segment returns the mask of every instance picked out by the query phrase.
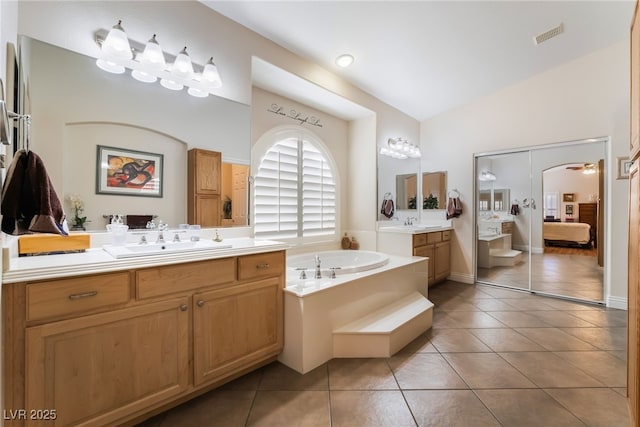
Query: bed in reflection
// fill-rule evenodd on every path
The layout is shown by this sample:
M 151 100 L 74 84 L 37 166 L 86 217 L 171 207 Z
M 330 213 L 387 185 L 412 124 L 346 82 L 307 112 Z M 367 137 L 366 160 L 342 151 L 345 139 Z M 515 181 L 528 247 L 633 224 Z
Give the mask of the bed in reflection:
M 546 245 L 577 246 L 587 248 L 591 248 L 591 228 L 589 224 L 584 223 L 562 222 L 543 222 L 543 237 Z

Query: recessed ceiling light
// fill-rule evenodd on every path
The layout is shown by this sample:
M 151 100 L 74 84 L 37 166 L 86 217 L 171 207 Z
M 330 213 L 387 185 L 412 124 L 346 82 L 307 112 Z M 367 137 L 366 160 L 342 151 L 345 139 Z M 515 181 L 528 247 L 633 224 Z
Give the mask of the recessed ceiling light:
M 354 62 L 354 58 L 352 55 L 348 54 L 342 54 L 336 58 L 335 63 L 340 67 L 345 68 L 349 66 Z

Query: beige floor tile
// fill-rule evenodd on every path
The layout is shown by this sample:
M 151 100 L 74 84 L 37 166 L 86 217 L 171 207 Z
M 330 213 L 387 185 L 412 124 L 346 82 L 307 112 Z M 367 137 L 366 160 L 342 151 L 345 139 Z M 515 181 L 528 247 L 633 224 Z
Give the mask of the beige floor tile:
M 549 325 L 557 327 L 594 327 L 595 325 L 574 315 L 574 312 L 551 311 L 547 310 L 548 311 L 530 311 L 527 313 L 539 318 Z
M 419 427 L 461 426 L 470 427 L 497 427 L 501 425 L 471 390 L 411 390 L 403 393 Z
M 498 311 L 519 311 L 519 309 L 509 304 L 505 300 L 490 298 L 492 299 L 480 299 L 473 301 L 473 304 L 480 309 L 487 312 Z
M 516 332 L 520 333 L 535 342 L 539 344 L 548 350 L 553 351 L 576 350 L 597 350 L 597 348 L 557 328 L 515 328 Z
M 561 328 L 561 330 L 586 342 L 601 350 L 626 350 L 627 344 L 627 328 Z
M 411 342 L 406 346 L 400 350 L 400 353 L 437 353 L 436 349 L 431 342 L 432 333 L 433 329 L 431 329 L 424 333 Z
M 248 420 L 246 425 L 251 427 L 258 426 L 288 427 L 290 426 L 327 427 L 331 425 L 329 395 L 329 391 L 258 391 Z M 207 424 L 192 424 L 192 426 L 203 426 Z M 226 426 L 224 423 L 219 426 Z
M 454 312 L 435 313 L 434 318 L 434 328 L 493 328 L 506 327 L 505 325 L 486 313 L 477 311 L 452 311 Z M 435 323 L 437 319 L 439 323 Z
M 502 301 L 512 306 L 521 311 L 533 311 L 552 310 L 556 310 L 555 308 L 547 304 L 546 301 L 540 298 L 535 299 L 523 298 L 518 299 L 502 299 Z
M 565 311 L 586 311 L 599 310 L 602 308 L 597 305 L 578 302 L 548 297 L 540 297 L 541 301 L 546 305 L 553 307 L 555 309 Z
M 627 383 L 627 366 L 626 362 L 604 351 L 580 351 L 578 352 L 556 352 L 553 353 L 574 365 L 592 377 L 609 387 L 625 387 Z
M 387 390 L 398 389 L 398 386 L 386 359 L 366 359 L 356 358 L 354 359 L 333 359 L 328 364 L 330 390 Z
M 544 390 L 556 400 L 580 419 L 587 425 L 593 427 L 625 427 L 631 425 L 628 413 L 626 399 L 611 389 L 603 388 L 595 389 L 550 389 Z
M 168 427 L 216 426 L 232 427 L 245 425 L 256 391 L 215 390 L 170 410 L 165 413 L 161 425 Z
M 495 298 L 509 298 L 513 299 L 526 298 L 530 295 L 526 292 L 496 287 L 490 286 L 482 286 L 481 291 Z
M 508 311 L 504 312 L 493 312 L 487 313 L 509 327 L 545 327 L 552 326 L 541 319 L 526 312 L 516 311 Z
M 477 390 L 477 395 L 503 426 L 532 427 L 551 426 L 555 427 L 564 426 L 585 426 L 582 422 L 542 390 L 535 389 L 531 390 Z
M 625 387 L 623 388 L 612 388 L 615 392 L 626 398 L 627 396 L 627 388 Z
M 487 389 L 491 388 L 496 389 L 519 388 L 537 388 L 534 384 L 517 370 L 497 354 L 493 353 L 450 353 L 442 355 L 463 379 L 472 389 Z
M 222 386 L 221 389 L 226 390 L 257 390 L 259 385 L 262 378 L 263 369 L 259 369 L 244 375 Z
M 499 353 L 502 357 L 539 387 L 603 387 L 604 385 L 575 366 L 556 355 L 550 352 L 514 352 L 512 353 Z
M 470 332 L 481 340 L 495 352 L 533 351 L 545 351 L 543 347 L 511 329 L 500 328 L 498 329 L 471 329 Z
M 434 303 L 434 305 L 438 310 L 447 312 L 448 311 L 480 311 L 480 309 L 463 298 L 459 297 L 437 297 L 429 295 L 429 299 Z
M 259 390 L 328 390 L 328 372 L 326 363 L 303 375 L 284 365 L 278 362 L 274 362 L 263 369 L 263 376 L 259 386 Z
M 477 338 L 466 329 L 446 329 L 435 332 L 431 341 L 434 347 L 440 352 L 488 352 L 492 350 L 481 341 Z
M 627 315 L 626 311 L 620 310 L 605 311 L 574 311 L 572 314 L 600 327 L 626 327 Z
M 414 355 L 397 355 L 389 359 L 389 363 L 399 384 L 401 389 L 469 389 L 467 385 L 441 355 L 435 354 L 422 353 Z
M 407 405 L 400 391 L 331 391 L 331 427 L 399 427 L 416 425 Z M 291 426 L 296 424 L 287 424 Z

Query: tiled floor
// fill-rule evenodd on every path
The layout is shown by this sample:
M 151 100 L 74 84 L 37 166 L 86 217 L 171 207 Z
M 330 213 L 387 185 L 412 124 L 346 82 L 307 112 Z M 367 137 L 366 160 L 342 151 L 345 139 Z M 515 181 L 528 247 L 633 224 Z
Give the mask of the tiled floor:
M 446 282 L 430 289 L 430 298 L 435 304 L 433 328 L 389 359 L 335 359 L 302 376 L 277 362 L 143 423 L 144 427 L 195 426 L 354 426 L 583 426 L 624 427 L 629 425 L 626 403 L 626 312 L 542 297 L 494 287 Z

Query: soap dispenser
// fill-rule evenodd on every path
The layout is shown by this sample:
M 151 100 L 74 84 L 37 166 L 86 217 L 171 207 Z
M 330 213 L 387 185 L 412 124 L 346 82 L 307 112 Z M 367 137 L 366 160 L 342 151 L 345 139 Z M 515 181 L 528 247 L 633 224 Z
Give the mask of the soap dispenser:
M 351 246 L 351 242 L 345 231 L 344 237 L 342 238 L 341 245 L 342 249 L 349 249 Z
M 357 242 L 355 237 L 352 237 L 352 239 L 350 245 L 350 249 L 354 250 L 358 250 L 360 247 L 360 246 L 359 242 Z

